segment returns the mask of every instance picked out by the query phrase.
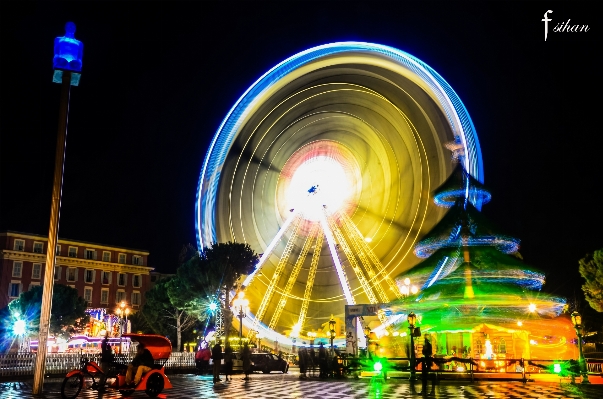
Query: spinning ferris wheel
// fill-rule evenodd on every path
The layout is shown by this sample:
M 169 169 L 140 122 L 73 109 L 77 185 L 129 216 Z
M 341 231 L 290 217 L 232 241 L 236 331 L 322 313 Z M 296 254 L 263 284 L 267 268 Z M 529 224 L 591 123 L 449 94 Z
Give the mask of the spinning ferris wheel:
M 395 277 L 418 262 L 412 251 L 416 242 L 442 218 L 444 211 L 432 203 L 430 193 L 452 173 L 450 154 L 443 144 L 453 142 L 455 155 L 461 153 L 465 168 L 478 180 L 484 180 L 478 141 L 470 117 L 452 88 L 431 68 L 413 56 L 391 47 L 367 43 L 345 42 L 312 48 L 287 59 L 267 72 L 246 91 L 229 112 L 216 133 L 203 163 L 196 204 L 196 218 L 199 246 L 228 241 L 246 242 L 262 255 L 256 269 L 244 282 L 250 309 L 244 329 L 284 343 L 291 343 L 290 337 L 310 337 L 324 326 L 332 315 L 342 316 L 346 304 L 372 304 L 389 302 L 401 296 Z M 386 316 L 381 314 L 380 321 L 385 324 Z

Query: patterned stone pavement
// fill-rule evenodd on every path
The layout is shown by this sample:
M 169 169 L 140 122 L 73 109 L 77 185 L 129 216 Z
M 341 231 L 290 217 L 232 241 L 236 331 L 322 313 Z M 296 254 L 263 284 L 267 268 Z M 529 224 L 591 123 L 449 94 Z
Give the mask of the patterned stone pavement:
M 385 382 L 364 378 L 357 380 L 350 379 L 340 380 L 321 380 L 315 379 L 299 380 L 294 373 L 286 375 L 277 374 L 263 375 L 254 374 L 250 382 L 241 381 L 241 376 L 236 376 L 232 382 L 224 382 L 214 385 L 210 376 L 178 375 L 169 376 L 174 388 L 165 390 L 160 398 L 226 398 L 307 399 L 386 399 L 422 397 L 420 381 L 413 386 L 407 380 L 397 379 L 390 379 Z M 486 381 L 472 383 L 464 382 L 441 381 L 433 388 L 429 386 L 426 396 L 437 398 L 519 398 L 523 399 L 540 398 L 603 398 L 603 385 L 572 385 L 565 381 L 554 383 L 530 382 L 524 385 L 520 382 Z M 18 399 L 40 398 L 31 394 L 31 381 L 0 383 L 0 399 Z M 45 383 L 44 398 L 52 399 L 60 398 L 60 385 L 63 379 L 47 379 Z M 80 393 L 80 398 L 98 398 L 98 392 L 88 389 Z M 121 393 L 109 389 L 102 398 L 122 398 Z M 137 392 L 130 397 L 135 399 L 148 397 L 142 392 Z

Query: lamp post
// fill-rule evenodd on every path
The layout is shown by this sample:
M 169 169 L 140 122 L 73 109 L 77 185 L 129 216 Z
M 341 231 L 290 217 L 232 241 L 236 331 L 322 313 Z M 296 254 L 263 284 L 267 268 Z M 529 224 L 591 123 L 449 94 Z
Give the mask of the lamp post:
M 78 86 L 82 66 L 83 46 L 82 42 L 74 38 L 75 24 L 69 21 L 65 26 L 65 36 L 55 38 L 53 65 L 54 70 L 53 82 L 62 84 L 59 112 L 59 120 L 57 137 L 49 229 L 45 271 L 43 281 L 42 301 L 40 314 L 38 348 L 34 368 L 34 378 L 32 391 L 34 395 L 42 395 L 43 389 L 44 373 L 46 358 L 54 280 L 54 273 L 59 225 L 66 140 L 68 121 L 69 99 L 71 85 Z
M 413 295 L 417 293 L 418 289 L 415 285 L 411 285 L 411 282 L 409 278 L 405 278 L 403 282 L 404 282 L 404 284 L 401 288 L 401 292 L 405 298 L 412 294 Z
M 248 306 L 249 302 L 246 298 L 244 298 L 245 295 L 243 291 L 240 291 L 237 297 L 234 301 L 235 310 L 238 307 L 238 317 L 240 322 L 239 337 L 239 346 L 242 347 L 242 321 L 244 317 L 246 317 L 245 311 Z
M 417 318 L 414 312 L 409 312 L 407 319 L 409 324 L 410 336 L 410 379 L 414 381 L 415 377 L 415 356 L 414 339 L 413 339 L 416 321 Z
M 25 320 L 21 319 L 19 313 L 15 313 L 14 316 L 16 319 L 13 325 L 13 334 L 18 337 L 18 343 L 19 347 L 18 351 L 19 353 L 24 351 L 23 345 L 23 338 L 26 332 L 26 324 Z
M 122 337 L 124 330 L 125 325 L 127 325 L 127 318 L 129 314 L 130 310 L 126 305 L 124 301 L 123 300 L 120 304 L 119 308 L 117 308 L 116 313 L 118 314 L 120 321 L 119 320 L 120 329 L 119 327 L 120 337 L 120 345 L 119 352 L 121 355 L 122 351 Z M 125 322 L 124 324 L 124 320 L 125 318 Z
M 332 316 L 330 320 L 329 319 L 329 324 L 330 340 L 331 350 L 335 349 L 334 348 L 335 329 L 336 322 L 335 321 Z
M 579 364 L 580 370 L 582 377 L 582 384 L 590 384 L 590 381 L 588 379 L 588 374 L 585 360 L 583 355 L 582 340 L 582 324 L 581 315 L 575 310 L 571 315 L 572 322 L 576 331 L 578 339 L 579 353 Z

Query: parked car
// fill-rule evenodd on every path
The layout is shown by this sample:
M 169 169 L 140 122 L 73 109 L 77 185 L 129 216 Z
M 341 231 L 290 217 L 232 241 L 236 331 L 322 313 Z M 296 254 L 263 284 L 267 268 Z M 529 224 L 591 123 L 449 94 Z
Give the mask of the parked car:
M 269 373 L 273 371 L 278 371 L 283 373 L 287 373 L 289 366 L 286 360 L 279 356 L 273 354 L 267 353 L 252 353 L 251 356 L 252 367 L 252 371 L 260 371 L 264 373 Z

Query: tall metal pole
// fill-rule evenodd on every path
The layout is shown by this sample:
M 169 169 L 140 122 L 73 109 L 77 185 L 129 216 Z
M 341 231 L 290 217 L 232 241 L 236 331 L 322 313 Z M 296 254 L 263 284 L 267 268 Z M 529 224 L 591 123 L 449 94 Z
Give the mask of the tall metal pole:
M 414 331 L 414 325 L 409 325 L 410 335 L 410 380 L 414 381 L 416 373 L 415 369 L 416 367 L 415 362 L 416 362 L 415 358 L 414 337 L 413 339 Z
M 242 327 L 243 311 L 242 306 L 240 306 L 239 311 L 240 328 L 239 333 L 239 348 L 243 347 L 242 346 Z
M 58 128 L 52 196 L 46 264 L 43 281 L 42 304 L 40 316 L 38 347 L 34 369 L 33 394 L 37 395 L 42 394 L 43 389 L 44 373 L 47 350 L 52 299 L 52 295 L 54 283 L 54 273 L 58 236 L 64 165 L 68 118 L 71 78 L 71 71 L 64 71 L 62 77 L 61 96 L 59 114 L 59 124 Z
M 581 326 L 577 326 L 576 329 L 577 334 L 578 338 L 579 350 L 579 363 L 580 371 L 582 375 L 582 384 L 590 384 L 590 382 L 588 378 L 588 373 L 584 356 L 583 355 L 582 341 Z

